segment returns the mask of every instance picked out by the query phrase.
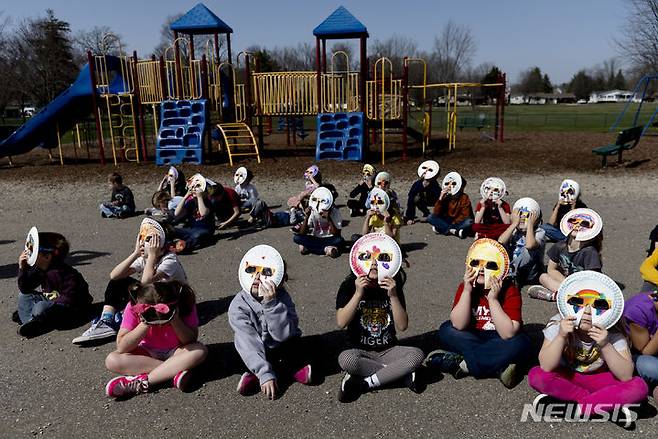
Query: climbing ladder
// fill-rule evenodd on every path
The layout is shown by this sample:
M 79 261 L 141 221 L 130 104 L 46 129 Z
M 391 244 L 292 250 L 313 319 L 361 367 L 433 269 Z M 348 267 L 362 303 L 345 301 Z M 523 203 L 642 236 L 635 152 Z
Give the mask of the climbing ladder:
M 221 152 L 221 145 L 225 144 L 229 157 L 230 165 L 233 166 L 233 156 L 256 156 L 258 163 L 260 163 L 260 157 L 258 147 L 256 141 L 252 132 L 248 125 L 244 123 L 239 122 L 237 123 L 223 123 L 216 125 L 222 136 L 222 140 L 219 147 Z
M 121 152 L 126 161 L 130 161 L 139 162 L 138 146 L 135 127 L 136 125 L 136 120 L 134 112 L 134 94 L 124 93 L 126 94 L 104 94 L 100 96 L 105 100 L 105 106 L 107 113 L 108 129 L 112 146 L 113 157 L 115 166 L 117 163 L 117 151 Z

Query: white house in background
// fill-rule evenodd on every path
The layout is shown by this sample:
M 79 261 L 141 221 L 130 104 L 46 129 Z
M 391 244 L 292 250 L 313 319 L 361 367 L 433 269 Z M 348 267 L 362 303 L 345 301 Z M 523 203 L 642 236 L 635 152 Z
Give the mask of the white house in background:
M 512 94 L 509 99 L 509 103 L 512 105 L 521 105 L 526 103 L 526 98 L 524 95 L 520 94 Z
M 626 102 L 629 100 L 634 98 L 634 93 L 630 91 L 622 90 L 612 90 L 608 91 L 598 92 L 593 92 L 590 96 L 588 103 L 611 103 Z

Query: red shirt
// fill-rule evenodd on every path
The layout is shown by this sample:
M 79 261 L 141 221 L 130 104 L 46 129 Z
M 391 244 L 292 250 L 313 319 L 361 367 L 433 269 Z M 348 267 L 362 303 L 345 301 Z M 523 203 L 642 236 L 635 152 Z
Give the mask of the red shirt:
M 492 201 L 488 200 L 485 204 L 485 211 L 481 223 L 484 224 L 498 224 L 503 222 L 498 206 Z M 506 201 L 502 201 L 501 204 L 502 210 L 508 214 L 512 213 L 510 205 Z M 482 208 L 482 204 L 479 200 L 476 206 L 476 212 Z
M 496 330 L 491 317 L 489 303 L 486 297 L 486 290 L 479 286 L 475 286 L 472 292 L 471 311 L 474 319 L 472 322 L 475 330 Z M 499 294 L 499 300 L 504 311 L 510 319 L 522 323 L 522 302 L 521 295 L 516 285 L 512 282 L 504 282 L 502 290 Z M 452 307 L 454 308 L 460 299 L 463 291 L 464 286 L 463 281 L 459 286 L 454 299 Z

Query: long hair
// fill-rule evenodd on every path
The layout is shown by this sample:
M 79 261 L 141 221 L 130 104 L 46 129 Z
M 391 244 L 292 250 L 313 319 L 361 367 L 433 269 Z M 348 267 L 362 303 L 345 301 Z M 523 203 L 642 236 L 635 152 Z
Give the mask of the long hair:
M 166 282 L 155 282 L 151 284 L 145 284 L 137 283 L 131 290 L 131 297 L 134 303 L 142 303 L 152 305 L 159 303 L 176 303 L 181 316 L 188 316 L 192 311 L 196 302 L 195 294 L 191 287 L 184 283 L 175 280 Z

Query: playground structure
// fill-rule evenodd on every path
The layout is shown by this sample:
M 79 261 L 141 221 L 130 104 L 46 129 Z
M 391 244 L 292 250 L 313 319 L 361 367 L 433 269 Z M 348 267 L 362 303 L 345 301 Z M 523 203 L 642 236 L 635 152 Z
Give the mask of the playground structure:
M 37 146 L 53 147 L 55 137 L 62 165 L 62 133 L 71 130 L 74 134 L 75 158 L 85 142 L 88 159 L 91 134 L 87 124 L 79 123 L 90 114 L 94 116 L 96 140 L 100 162 L 105 163 L 106 150 L 111 151 L 113 163 L 121 161 L 144 161 L 149 159 L 147 144 L 147 118 L 152 119 L 156 164 L 199 163 L 213 154 L 212 139 L 218 140 L 219 152 L 225 151 L 231 165 L 237 157 L 255 157 L 259 163 L 264 135 L 272 130 L 272 118 L 283 120 L 288 130 L 304 132 L 303 117 L 317 117 L 318 131 L 317 158 L 362 159 L 370 137 L 373 145 L 380 144 L 381 162 L 385 162 L 386 136 L 394 129 L 402 134 L 403 160 L 408 157 L 408 135 L 417 140 L 423 151 L 438 137 L 446 141 L 449 152 L 456 147 L 458 93 L 462 90 L 489 87 L 497 88 L 494 140 L 504 141 L 505 76 L 501 75 L 495 84 L 457 83 L 427 84 L 427 63 L 419 58 L 404 58 L 401 76 L 395 77 L 393 63 L 385 57 L 377 59 L 369 72 L 366 27 L 343 7 L 339 7 L 313 30 L 316 41 L 316 71 L 261 72 L 258 58 L 247 52 L 239 52 L 234 65 L 231 52 L 231 28 L 201 3 L 170 25 L 175 35 L 172 44 L 159 59 L 139 59 L 136 53 L 111 56 L 88 53 L 88 62 L 73 85 L 0 144 L 0 156 L 10 156 L 26 152 Z M 446 113 L 445 136 L 432 136 L 433 103 L 428 97 L 429 91 L 444 90 Z M 338 51 L 327 57 L 327 40 L 359 39 L 359 70 L 353 70 L 347 53 Z M 423 79 L 421 84 L 409 84 L 409 67 L 415 64 L 423 66 Z M 200 59 L 196 59 L 194 39 L 204 35 L 213 35 L 205 43 L 205 50 Z M 225 35 L 226 56 L 221 60 L 219 35 Z M 410 92 L 421 93 L 421 98 L 410 99 Z

